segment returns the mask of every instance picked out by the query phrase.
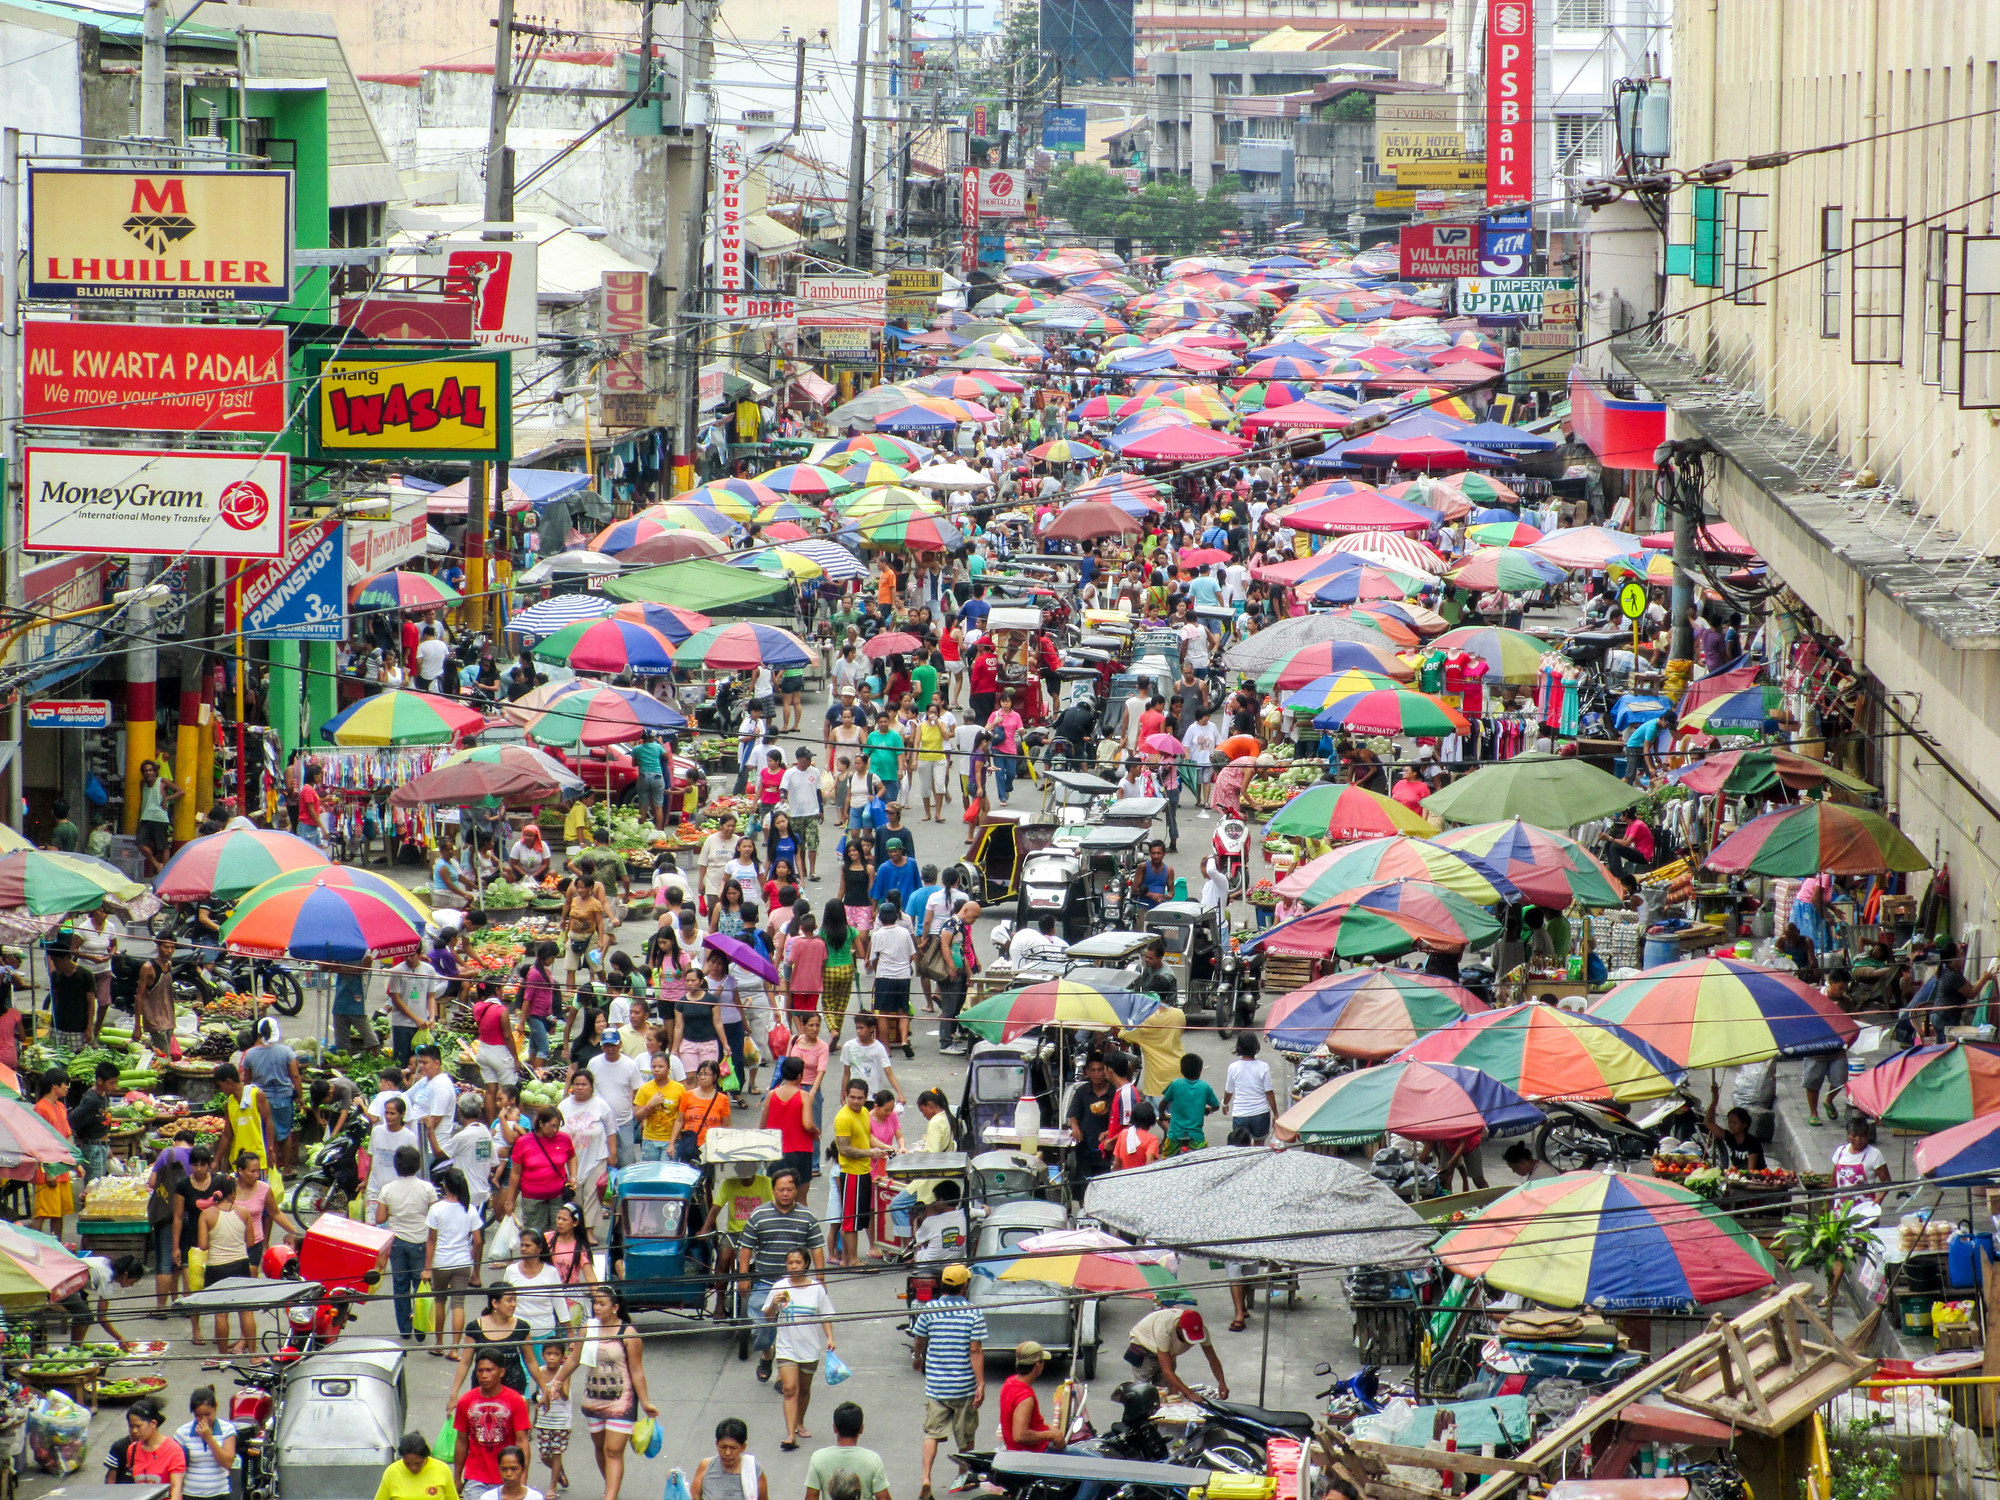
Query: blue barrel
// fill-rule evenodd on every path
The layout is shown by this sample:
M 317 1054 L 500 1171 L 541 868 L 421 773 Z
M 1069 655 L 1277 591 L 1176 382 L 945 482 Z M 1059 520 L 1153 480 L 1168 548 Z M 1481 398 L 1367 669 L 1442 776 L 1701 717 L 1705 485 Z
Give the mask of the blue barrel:
M 1678 943 L 1673 937 L 1659 938 L 1648 936 L 1643 940 L 1641 968 L 1649 970 L 1656 967 L 1677 962 L 1682 954 Z

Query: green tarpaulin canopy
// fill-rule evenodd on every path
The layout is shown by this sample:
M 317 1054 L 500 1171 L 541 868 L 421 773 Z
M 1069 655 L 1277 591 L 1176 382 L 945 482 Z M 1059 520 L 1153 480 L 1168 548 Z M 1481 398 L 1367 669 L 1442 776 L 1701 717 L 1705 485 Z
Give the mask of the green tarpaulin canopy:
M 601 588 L 604 593 L 623 600 L 665 604 L 707 611 L 777 595 L 790 585 L 788 578 L 759 573 L 704 558 L 691 558 L 607 580 Z

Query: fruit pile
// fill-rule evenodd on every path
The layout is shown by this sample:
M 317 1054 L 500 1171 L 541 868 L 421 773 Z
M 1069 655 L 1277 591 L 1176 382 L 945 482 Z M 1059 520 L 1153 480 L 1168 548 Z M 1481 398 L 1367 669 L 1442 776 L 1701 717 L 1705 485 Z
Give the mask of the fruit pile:
M 1654 1177 L 1670 1180 L 1682 1180 L 1706 1166 L 1704 1160 L 1697 1156 L 1665 1155 L 1656 1154 L 1651 1162 Z

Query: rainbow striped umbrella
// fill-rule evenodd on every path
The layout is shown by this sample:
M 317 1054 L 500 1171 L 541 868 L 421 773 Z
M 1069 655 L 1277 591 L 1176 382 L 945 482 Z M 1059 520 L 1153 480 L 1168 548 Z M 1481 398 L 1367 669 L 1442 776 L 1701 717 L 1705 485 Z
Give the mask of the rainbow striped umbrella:
M 819 460 L 823 465 L 831 455 L 858 452 L 868 454 L 886 463 L 912 467 L 924 460 L 927 452 L 917 445 L 889 434 L 878 432 L 852 435 L 835 442 Z
M 1136 1025 L 1159 1008 L 1159 997 L 1153 993 L 1103 989 L 1076 979 L 1042 981 L 1001 991 L 964 1010 L 957 1024 L 989 1040 L 1009 1041 L 1038 1026 L 1122 1027 Z
M 1521 521 L 1481 523 L 1468 527 L 1466 533 L 1468 539 L 1482 546 L 1507 547 L 1524 547 L 1541 540 L 1545 534 L 1538 528 Z
M 569 626 L 538 643 L 532 650 L 537 658 L 567 665 L 576 671 L 611 674 L 629 671 L 650 675 L 664 675 L 673 669 L 675 644 L 667 635 L 646 625 L 611 615 Z
M 1304 1053 L 1323 1046 L 1337 1055 L 1372 1060 L 1384 1059 L 1423 1036 L 1490 1007 L 1475 994 L 1448 980 L 1411 970 L 1382 968 L 1353 970 L 1327 975 L 1281 997 L 1272 1007 L 1264 1027 L 1266 1038 L 1280 1050 Z
M 880 548 L 901 548 L 912 551 L 951 552 L 963 546 L 963 536 L 956 527 L 939 516 L 926 515 L 911 508 L 869 513 L 859 518 L 859 533 L 863 543 Z
M 1701 732 L 1719 736 L 1731 734 L 1753 736 L 1762 733 L 1766 723 L 1774 719 L 1782 704 L 1782 691 L 1773 684 L 1757 684 L 1737 691 L 1717 696 L 1699 704 L 1680 716 L 1678 727 L 1681 732 Z
M 804 668 L 815 660 L 813 650 L 791 632 L 774 626 L 745 622 L 712 625 L 686 639 L 673 655 L 677 665 L 684 668 L 702 667 L 712 670 L 748 670 L 761 665 L 775 668 Z
M 832 496 L 853 487 L 853 481 L 834 469 L 807 463 L 778 467 L 757 476 L 755 481 L 785 495 L 798 496 Z
M 628 621 L 648 627 L 676 644 L 714 623 L 711 617 L 698 611 L 677 606 L 644 602 L 626 602 L 609 611 L 611 618 Z
M 1465 626 L 1446 631 L 1432 642 L 1433 646 L 1447 652 L 1462 651 L 1484 660 L 1489 666 L 1489 680 L 1516 685 L 1533 684 L 1538 678 L 1541 660 L 1549 647 L 1540 639 L 1525 632 L 1497 627 Z
M 1323 958 L 1330 953 L 1339 958 L 1360 959 L 1396 956 L 1416 950 L 1447 951 L 1463 945 L 1454 932 L 1434 926 L 1413 915 L 1367 908 L 1345 906 L 1333 909 L 1320 908 L 1262 931 L 1243 945 L 1246 952 L 1265 952 L 1282 956 Z
M 1485 547 L 1445 573 L 1446 580 L 1470 591 L 1480 592 L 1498 589 L 1513 592 L 1533 592 L 1567 577 L 1565 570 L 1524 549 L 1514 548 Z
M 126 877 L 116 866 L 93 856 L 30 848 L 0 854 L 0 907 L 11 912 L 22 909 L 32 916 L 55 916 L 96 910 L 107 901 L 126 906 L 149 895 L 145 886 Z
M 1381 645 L 1343 640 L 1317 642 L 1280 657 L 1258 675 L 1257 686 L 1265 692 L 1302 689 L 1327 677 L 1355 670 L 1408 682 L 1417 672 L 1391 649 L 1385 637 Z
M 230 951 L 255 956 L 352 965 L 371 959 L 397 956 L 421 950 L 430 910 L 408 890 L 380 875 L 345 865 L 280 874 L 245 894 L 221 930 L 221 940 Z
M 754 518 L 757 508 L 782 501 L 785 497 L 782 493 L 758 481 L 738 478 L 725 478 L 710 482 L 673 498 L 676 503 L 710 506 L 736 521 L 746 523 Z
M 1336 894 L 1315 910 L 1342 909 L 1390 912 L 1415 918 L 1453 935 L 1469 946 L 1481 946 L 1499 935 L 1505 925 L 1498 916 L 1464 896 L 1434 882 L 1407 878 L 1398 878 L 1373 882 Z
M 1875 1065 L 1848 1084 L 1849 1100 L 1856 1109 L 1881 1123 L 1901 1129 L 1937 1131 L 2000 1112 L 2000 1043 L 1953 1042 L 1909 1049 Z
M 1519 503 L 1520 496 L 1505 483 L 1485 474 L 1469 471 L 1458 474 L 1441 477 L 1438 482 L 1455 490 L 1467 500 L 1477 505 L 1488 506 Z M 1470 418 L 1469 410 L 1460 413 Z
M 1455 828 L 1436 836 L 1436 843 L 1478 856 L 1508 876 L 1535 905 L 1562 911 L 1573 903 L 1589 907 L 1611 907 L 1621 904 L 1624 887 L 1604 864 L 1580 842 L 1563 833 L 1542 828 L 1518 819 Z
M 1677 1089 L 1685 1070 L 1664 1053 L 1630 1031 L 1597 1017 L 1531 1002 L 1468 1016 L 1400 1050 L 1396 1059 L 1451 1063 L 1481 1068 L 1529 1099 L 1611 1099 L 1629 1101 L 1663 1096 Z
M 1280 1140 L 1343 1145 L 1361 1144 L 1393 1132 L 1418 1140 L 1454 1143 L 1527 1132 L 1546 1120 L 1544 1112 L 1478 1069 L 1416 1062 L 1394 1062 L 1351 1072 L 1332 1079 L 1292 1105 L 1275 1122 L 1274 1132 Z
M 857 452 L 850 454 L 829 456 L 824 466 L 835 470 L 850 481 L 854 489 L 883 485 L 899 485 L 908 479 L 910 471 L 896 464 L 883 461 L 865 453 Z M 853 499 L 853 489 L 836 496 L 836 502 Z
M 755 514 L 754 508 L 740 505 L 731 507 L 737 514 L 729 513 L 711 504 L 677 501 L 649 507 L 646 511 L 611 529 L 615 532 L 622 526 L 635 526 L 634 532 L 622 543 L 628 549 L 670 530 L 689 530 L 723 538 L 734 537 Z M 635 524 L 643 521 L 653 523 L 650 527 L 640 529 Z
M 1697 1307 L 1758 1291 L 1778 1279 L 1777 1265 L 1755 1238 L 1708 1201 L 1681 1187 L 1624 1173 L 1586 1171 L 1525 1184 L 1488 1205 L 1477 1217 L 1450 1230 L 1434 1249 L 1452 1271 L 1484 1279 L 1489 1286 L 1554 1306 L 1623 1309 Z
M 1379 836 L 1402 834 L 1429 836 L 1437 831 L 1431 823 L 1396 800 L 1354 784 L 1325 783 L 1301 790 L 1270 819 L 1266 832 L 1339 842 Z
M 1031 456 L 1045 462 L 1064 464 L 1085 461 L 1091 458 L 1102 456 L 1106 450 L 1082 440 L 1058 439 L 1037 446 L 1029 450 Z
M 282 872 L 323 867 L 330 863 L 324 853 L 303 839 L 282 831 L 258 829 L 229 829 L 192 840 L 175 853 L 154 880 L 155 892 L 167 903 L 191 902 L 210 896 L 232 899 Z
M 1711 852 L 1704 863 L 1712 870 L 1801 879 L 1821 872 L 1844 874 L 1886 874 L 1930 869 L 1930 862 L 1905 835 L 1878 813 L 1846 804 L 1812 802 L 1762 815 L 1738 829 Z
M 1318 362 L 1283 356 L 1262 359 L 1248 366 L 1242 373 L 1247 376 L 1262 380 L 1307 381 L 1319 380 L 1325 376 L 1325 366 Z
M 1912 1158 L 1922 1176 L 1948 1178 L 1990 1178 L 2000 1173 L 2000 1113 L 1980 1116 L 1927 1137 L 1917 1143 L 1912 1152 Z
M 842 517 L 849 520 L 858 520 L 869 515 L 908 509 L 926 515 L 940 515 L 944 513 L 944 503 L 935 495 L 900 484 L 872 486 L 838 498 L 834 506 Z M 898 480 L 909 477 L 898 474 Z
M 406 690 L 390 690 L 363 699 L 322 725 L 319 733 L 326 742 L 344 746 L 400 746 L 450 743 L 483 730 L 486 721 L 481 711 L 450 698 Z
M 1588 1013 L 1615 1022 L 1687 1067 L 1723 1067 L 1763 1061 L 1770 1058 L 1827 1055 L 1844 1051 L 1859 1036 L 1858 1024 L 1821 993 L 1791 974 L 1729 958 L 1705 957 L 1655 968 L 1614 987 L 1588 1007 Z
M 785 547 L 769 546 L 748 553 L 735 559 L 732 565 L 765 573 L 778 574 L 796 580 L 814 579 L 824 576 L 825 571 L 817 562 L 801 553 Z
M 1319 728 L 1345 728 L 1359 733 L 1422 736 L 1440 736 L 1468 732 L 1469 724 L 1462 714 L 1431 695 L 1405 689 L 1368 691 L 1331 703 L 1314 715 L 1313 724 Z
M 423 572 L 392 570 L 375 574 L 363 579 L 356 587 L 354 602 L 359 607 L 416 610 L 453 607 L 462 602 L 463 595 L 441 580 Z
M 635 688 L 577 679 L 563 686 L 574 690 L 553 698 L 548 708 L 528 721 L 525 732 L 535 742 L 565 748 L 616 744 L 636 741 L 648 728 L 657 733 L 675 733 L 687 727 L 686 716 L 653 695 Z
M 785 524 L 800 535 L 808 534 L 798 529 L 804 525 L 819 525 L 825 522 L 825 513 L 812 505 L 796 501 L 785 501 L 761 507 L 756 514 L 756 523 L 764 529 L 762 536 L 768 540 L 781 540 L 787 538 L 773 535 L 771 528 Z
M 1307 862 L 1276 883 L 1279 895 L 1311 903 L 1320 902 L 1351 888 L 1381 880 L 1403 878 L 1433 881 L 1484 906 L 1521 899 L 1521 891 L 1497 868 L 1477 856 L 1426 839 L 1398 836 L 1359 841 Z
M 1313 680 L 1285 696 L 1283 702 L 1286 708 L 1315 712 L 1330 703 L 1364 691 L 1394 689 L 1400 685 L 1395 679 L 1380 673 L 1354 667 Z
M 1640 581 L 1650 584 L 1671 584 L 1675 574 L 1671 553 L 1648 551 L 1633 555 L 1622 555 L 1608 560 L 1606 567 L 1607 578 L 1612 582 Z

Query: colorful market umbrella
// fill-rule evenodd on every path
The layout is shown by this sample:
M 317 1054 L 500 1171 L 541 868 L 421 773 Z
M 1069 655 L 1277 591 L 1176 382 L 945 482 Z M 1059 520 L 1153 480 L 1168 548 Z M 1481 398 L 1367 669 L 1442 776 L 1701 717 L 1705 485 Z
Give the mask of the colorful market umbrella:
M 839 494 L 853 487 L 854 481 L 836 470 L 808 463 L 781 466 L 757 476 L 758 482 L 785 495 L 813 497 Z M 759 520 L 764 519 L 760 511 Z
M 1522 899 L 1522 893 L 1499 869 L 1479 857 L 1423 839 L 1399 836 L 1361 840 L 1309 861 L 1276 883 L 1278 895 L 1313 904 L 1358 886 L 1386 879 L 1408 878 L 1433 881 L 1483 906 Z
M 881 548 L 901 548 L 912 551 L 949 552 L 963 546 L 963 538 L 958 528 L 941 517 L 928 515 L 909 509 L 898 509 L 870 514 L 860 520 L 859 533 L 862 541 L 868 545 Z
M 1813 802 L 1761 815 L 1722 841 L 1703 861 L 1707 868 L 1723 872 L 1802 878 L 1823 872 L 1842 874 L 1886 874 L 1930 869 L 1930 862 L 1910 840 L 1878 813 L 1845 804 Z
M 0 1223 L 0 1302 L 58 1302 L 90 1286 L 91 1267 L 50 1236 L 10 1223 Z M 34 1178 L 38 1161 L 26 1158 L 13 1165 L 7 1164 L 8 1147 L 0 1144 L 0 1176 L 23 1182 Z M 48 1164 L 63 1165 L 74 1159 L 64 1142 L 63 1155 Z M 39 1122 L 41 1118 L 30 1108 L 16 1105 L 10 1107 Z M 60 1143 L 61 1137 L 44 1126 L 46 1133 Z
M 375 574 L 363 579 L 356 589 L 354 601 L 358 607 L 415 610 L 450 608 L 462 602 L 463 595 L 442 580 L 422 572 L 393 570 Z
M 583 790 L 584 782 L 566 763 L 525 743 L 475 746 L 453 752 L 437 763 L 438 768 L 470 763 L 512 767 L 545 779 L 558 788 L 558 796 Z M 585 678 L 573 680 L 535 690 L 562 696 L 596 685 Z
M 565 748 L 609 745 L 636 741 L 649 729 L 658 734 L 679 733 L 689 722 L 680 711 L 641 689 L 578 679 L 567 686 L 578 689 L 555 698 L 548 709 L 528 722 L 525 733 L 535 742 Z
M 1282 807 L 1269 822 L 1266 832 L 1339 842 L 1393 834 L 1431 835 L 1437 831 L 1431 823 L 1393 798 L 1354 784 L 1325 783 L 1305 788 Z
M 1044 530 L 1044 537 L 1080 541 L 1088 541 L 1116 535 L 1138 533 L 1142 528 L 1139 521 L 1115 505 L 1102 501 L 1077 501 L 1060 511 Z
M 244 896 L 222 928 L 221 939 L 230 951 L 256 956 L 314 962 L 356 965 L 370 959 L 399 956 L 421 950 L 429 910 L 409 891 L 382 876 L 348 866 L 332 866 L 322 870 L 298 871 L 269 880 Z
M 41 1166 L 60 1167 L 72 1165 L 76 1158 L 71 1140 L 54 1129 L 30 1105 L 14 1100 L 0 1100 L 0 1180 L 31 1181 Z M 11 1223 L 0 1221 L 0 1230 L 23 1232 Z M 47 1236 L 36 1234 L 36 1240 L 48 1240 Z
M 1449 933 L 1468 947 L 1480 947 L 1501 934 L 1505 924 L 1495 913 L 1435 882 L 1406 878 L 1397 878 L 1369 883 L 1332 896 L 1316 910 L 1321 911 L 1344 908 L 1390 912 L 1417 918 L 1430 926 Z
M 1644 792 L 1580 758 L 1530 753 L 1482 767 L 1426 798 L 1426 812 L 1434 818 L 1454 823 L 1488 823 L 1519 819 L 1537 826 L 1566 828 L 1609 816 L 1643 801 Z
M 322 867 L 331 863 L 318 847 L 288 832 L 260 829 L 229 829 L 195 839 L 178 849 L 154 880 L 154 889 L 163 901 L 171 904 L 196 901 L 212 895 L 229 901 L 276 875 L 292 870 Z
M 1454 1063 L 1482 1069 L 1530 1099 L 1613 1099 L 1626 1102 L 1672 1094 L 1684 1075 L 1684 1069 L 1643 1039 L 1602 1018 L 1529 1002 L 1466 1017 L 1400 1050 L 1396 1059 Z
M 1466 1015 L 1491 1008 L 1468 989 L 1440 977 L 1397 968 L 1347 970 L 1325 976 L 1276 1000 L 1263 1027 L 1268 1041 L 1281 1051 L 1305 1053 L 1322 1046 L 1337 1055 L 1370 1060 L 1384 1059 L 1426 1034 L 1450 1025 Z
M 2000 1043 L 1952 1042 L 1908 1049 L 1872 1067 L 1849 1083 L 1848 1096 L 1853 1107 L 1883 1124 L 1910 1130 L 1937 1131 L 2000 1111 Z
M 1653 1179 L 1613 1172 L 1583 1171 L 1526 1184 L 1489 1204 L 1476 1218 L 1452 1228 L 1436 1246 L 1437 1256 L 1454 1272 L 1484 1279 L 1489 1286 L 1554 1306 L 1611 1310 L 1700 1306 L 1755 1292 L 1778 1279 L 1778 1267 L 1757 1240 L 1711 1203 L 1688 1190 Z
M 722 539 L 706 531 L 676 530 L 662 532 L 634 544 L 619 555 L 621 562 L 633 567 L 651 567 L 696 558 L 715 557 L 729 550 Z
M 1091 1250 L 1036 1249 L 1036 1242 L 1047 1237 L 1036 1234 L 1020 1244 L 1021 1255 L 1009 1260 L 980 1260 L 975 1267 L 976 1273 L 1011 1282 L 1045 1283 L 1088 1295 L 1129 1295 L 1152 1296 L 1163 1290 L 1178 1290 L 1182 1284 L 1167 1266 L 1113 1251 Z
M 1414 915 L 1357 906 L 1340 905 L 1320 908 L 1261 931 L 1243 945 L 1246 952 L 1263 952 L 1282 956 L 1323 958 L 1330 953 L 1339 958 L 1360 959 L 1400 956 L 1413 950 L 1448 951 L 1464 946 L 1462 939 L 1454 931 L 1432 925 Z
M 1542 657 L 1549 651 L 1547 644 L 1526 632 L 1497 627 L 1467 626 L 1446 631 L 1431 642 L 1431 647 L 1448 652 L 1461 651 L 1484 660 L 1489 666 L 1488 681 L 1519 685 L 1534 684 L 1538 679 Z
M 428 805 L 496 807 L 503 804 L 528 804 L 557 801 L 569 791 L 582 789 L 582 780 L 558 765 L 552 770 L 540 767 L 530 768 L 518 762 L 462 762 L 438 765 L 396 786 L 389 798 L 390 807 L 405 808 Z
M 1306 689 L 1315 682 L 1353 669 L 1403 681 L 1413 680 L 1417 671 L 1384 644 L 1377 645 L 1351 640 L 1332 640 L 1319 642 L 1284 654 L 1259 672 L 1256 685 L 1264 692 Z
M 864 453 L 885 462 L 909 467 L 921 462 L 927 455 L 926 450 L 908 441 L 886 433 L 868 433 L 853 435 L 836 441 L 818 460 L 823 464 L 828 456 L 846 453 Z
M 667 675 L 674 667 L 676 643 L 660 631 L 628 619 L 609 616 L 572 625 L 541 641 L 532 649 L 535 658 L 563 664 L 578 672 L 616 674 L 628 671 L 651 676 Z
M 1530 1131 L 1546 1119 L 1544 1112 L 1478 1069 L 1417 1062 L 1392 1062 L 1347 1073 L 1325 1083 L 1288 1108 L 1274 1124 L 1278 1140 L 1337 1145 L 1363 1144 L 1392 1132 L 1422 1141 L 1458 1143 Z
M 1550 533 L 1527 549 L 1537 556 L 1560 567 L 1579 570 L 1602 570 L 1612 558 L 1638 553 L 1641 549 L 1640 537 L 1599 526 L 1587 526 L 1560 530 Z
M 1056 439 L 1039 445 L 1029 450 L 1031 456 L 1046 463 L 1063 464 L 1086 461 L 1103 455 L 1106 450 L 1082 440 Z
M 1405 689 L 1367 691 L 1329 704 L 1313 716 L 1315 728 L 1344 728 L 1357 733 L 1420 736 L 1441 736 L 1467 733 L 1470 725 L 1462 714 L 1431 695 Z
M 1506 547 L 1523 547 L 1541 540 L 1544 534 L 1540 529 L 1526 523 L 1516 520 L 1504 522 L 1487 522 L 1469 526 L 1466 531 L 1467 538 L 1479 546 Z
M 320 726 L 321 739 L 340 746 L 401 746 L 451 743 L 485 728 L 484 715 L 477 709 L 446 697 L 407 690 L 388 690 L 363 699 Z
M 1623 902 L 1624 886 L 1586 846 L 1565 834 L 1533 826 L 1520 819 L 1457 827 L 1437 836 L 1436 843 L 1478 856 L 1504 873 L 1535 905 L 1559 911 L 1575 903 L 1588 907 L 1614 907 Z
M 1874 793 L 1876 787 L 1837 767 L 1776 746 L 1754 746 L 1712 754 L 1671 774 L 1672 778 L 1698 795 L 1712 795 L 1719 792 L 1734 796 L 1751 796 L 1781 785 L 1793 790 L 1820 788 L 1829 784 L 1862 794 Z
M 1512 592 L 1535 592 L 1550 584 L 1561 582 L 1566 575 L 1561 567 L 1523 548 L 1482 547 L 1445 574 L 1446 580 L 1468 591 L 1483 592 L 1497 589 Z
M 964 1010 L 957 1024 L 989 1040 L 1009 1041 L 1038 1026 L 1072 1026 L 1118 1028 L 1135 1025 L 1160 1007 L 1159 996 L 1150 993 L 1102 989 L 1074 979 L 1049 980 L 1003 990 Z
M 1924 1177 L 1964 1179 L 1990 1178 L 2000 1173 L 2000 1112 L 1979 1116 L 1926 1137 L 1915 1145 L 1911 1158 Z
M 1759 684 L 1709 699 L 1688 710 L 1679 717 L 1678 729 L 1682 732 L 1700 732 L 1715 735 L 1758 736 L 1781 709 L 1783 698 L 1780 688 L 1769 684 Z
M 713 625 L 689 637 L 675 652 L 675 662 L 679 667 L 731 671 L 752 669 L 761 665 L 776 669 L 804 668 L 816 660 L 812 648 L 791 632 L 775 626 L 745 622 Z
M 553 634 L 570 625 L 613 612 L 615 601 L 600 593 L 559 594 L 540 601 L 509 617 L 505 628 L 507 633 L 537 639 Z
M 612 618 L 640 624 L 657 632 L 671 642 L 678 644 L 694 633 L 714 623 L 710 616 L 699 611 L 672 605 L 641 602 L 621 603 L 609 612 Z
M 1706 957 L 1650 969 L 1637 978 L 1618 984 L 1588 1007 L 1588 1013 L 1616 1023 L 1689 1068 L 1737 1066 L 1778 1057 L 1819 1056 L 1842 1052 L 1858 1038 L 1859 1026 L 1821 992 L 1785 972 L 1730 958 Z

